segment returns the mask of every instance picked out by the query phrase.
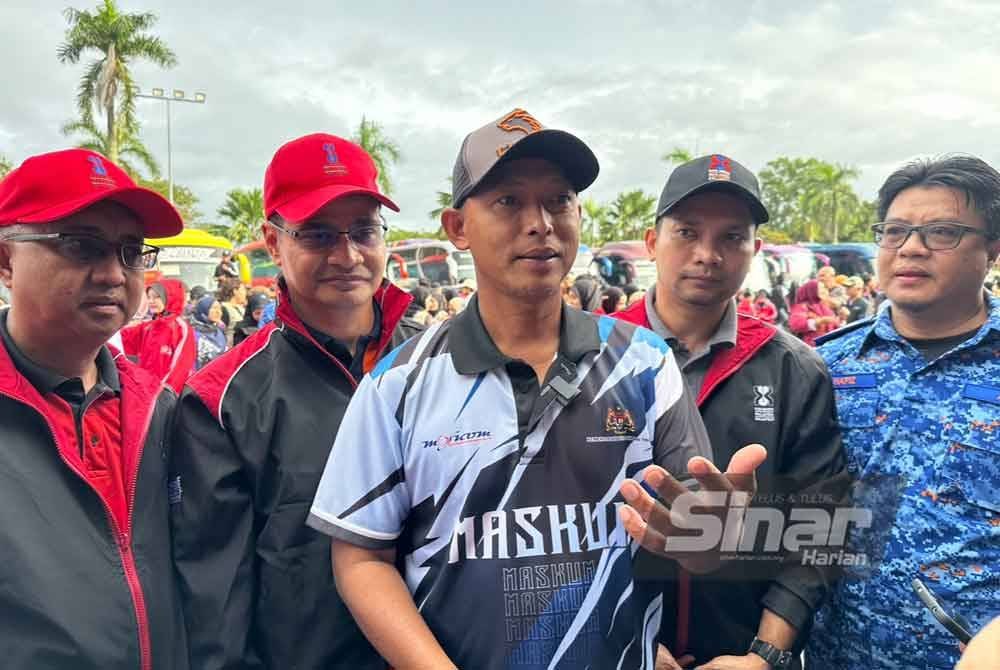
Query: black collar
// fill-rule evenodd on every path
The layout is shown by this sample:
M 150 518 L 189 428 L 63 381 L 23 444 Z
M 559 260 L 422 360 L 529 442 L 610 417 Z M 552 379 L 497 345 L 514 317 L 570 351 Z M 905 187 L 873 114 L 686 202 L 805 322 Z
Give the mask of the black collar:
M 477 374 L 500 367 L 514 360 L 500 352 L 483 324 L 478 307 L 478 296 L 474 295 L 465 309 L 452 319 L 449 341 L 452 357 L 456 370 L 461 374 Z M 588 352 L 599 350 L 601 342 L 596 319 L 592 316 L 563 303 L 561 318 L 559 351 L 568 361 L 577 362 Z
M 68 382 L 78 382 L 82 387 L 82 381 L 78 378 L 68 378 L 39 365 L 26 356 L 16 345 L 10 335 L 7 328 L 7 315 L 9 310 L 1 310 L 0 315 L 0 336 L 6 349 L 18 371 L 42 394 L 53 392 Z M 98 371 L 98 384 L 102 384 L 117 394 L 121 391 L 119 374 L 113 358 L 107 346 L 102 346 L 95 360 Z

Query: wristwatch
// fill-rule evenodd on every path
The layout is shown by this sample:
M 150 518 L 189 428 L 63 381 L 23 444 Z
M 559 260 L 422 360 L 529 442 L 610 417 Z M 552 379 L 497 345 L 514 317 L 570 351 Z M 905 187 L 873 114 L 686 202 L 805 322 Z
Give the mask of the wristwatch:
M 793 657 L 793 653 L 788 650 L 782 650 L 778 649 L 771 644 L 755 637 L 751 643 L 748 651 L 757 655 L 762 658 L 775 670 L 785 670 L 789 667 Z

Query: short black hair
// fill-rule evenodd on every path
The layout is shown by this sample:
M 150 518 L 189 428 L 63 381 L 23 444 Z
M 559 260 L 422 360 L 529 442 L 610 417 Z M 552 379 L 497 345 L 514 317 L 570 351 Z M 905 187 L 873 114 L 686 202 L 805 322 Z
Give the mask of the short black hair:
M 903 190 L 914 187 L 945 187 L 957 190 L 965 194 L 968 205 L 974 208 L 982 217 L 992 238 L 1000 237 L 1000 172 L 975 156 L 960 154 L 950 154 L 934 158 L 915 160 L 899 168 L 888 177 L 878 192 L 878 220 L 884 220 L 893 201 Z

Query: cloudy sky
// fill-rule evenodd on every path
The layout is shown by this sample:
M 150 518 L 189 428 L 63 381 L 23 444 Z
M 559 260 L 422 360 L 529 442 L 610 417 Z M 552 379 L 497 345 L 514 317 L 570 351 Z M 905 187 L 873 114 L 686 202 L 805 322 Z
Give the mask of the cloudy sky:
M 623 189 L 642 188 L 657 195 L 669 168 L 659 157 L 674 146 L 729 154 L 755 171 L 777 155 L 812 156 L 861 168 L 858 190 L 870 198 L 890 168 L 913 156 L 953 151 L 970 152 L 1000 166 L 1000 1 L 940 0 L 912 3 L 873 0 L 824 4 L 783 1 L 666 1 L 484 2 L 296 0 L 253 2 L 230 0 L 118 0 L 127 11 L 153 11 L 160 19 L 155 31 L 177 52 L 178 66 L 166 72 L 141 63 L 133 67 L 139 85 L 206 91 L 207 105 L 173 105 L 174 181 L 193 188 L 210 220 L 229 188 L 260 186 L 267 161 L 281 142 L 314 131 L 350 134 L 364 114 L 382 124 L 403 150 L 403 160 L 393 171 L 401 212 L 390 223 L 406 227 L 429 227 L 435 191 L 445 188 L 462 136 L 519 105 L 548 125 L 573 131 L 591 145 L 601 161 L 601 175 L 589 194 L 606 201 Z M 58 128 L 74 115 L 75 86 L 83 66 L 60 65 L 54 55 L 67 27 L 60 11 L 73 0 L 3 0 L 0 24 L 3 102 L 0 112 L 0 153 L 14 160 L 69 144 Z M 139 101 L 144 139 L 166 169 L 166 139 L 163 103 Z M 96 5 L 97 0 L 77 0 L 77 9 Z

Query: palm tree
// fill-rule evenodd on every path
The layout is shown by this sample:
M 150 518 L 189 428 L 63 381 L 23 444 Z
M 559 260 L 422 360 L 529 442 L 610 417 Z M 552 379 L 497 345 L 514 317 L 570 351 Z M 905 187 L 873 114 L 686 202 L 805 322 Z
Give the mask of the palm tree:
M 663 155 L 661 159 L 667 162 L 678 165 L 686 163 L 694 159 L 694 157 L 690 151 L 681 147 L 675 146 L 671 151 Z
M 364 115 L 355 136 L 351 139 L 363 148 L 372 158 L 378 170 L 378 182 L 381 189 L 387 195 L 392 194 L 393 186 L 389 173 L 389 169 L 391 165 L 400 161 L 401 157 L 401 152 L 397 143 L 385 136 L 383 129 L 377 122 L 367 120 Z
M 13 165 L 4 155 L 0 154 L 0 180 L 4 177 L 13 169 Z
M 93 111 L 95 107 L 105 116 L 105 137 L 106 155 L 113 162 L 118 162 L 122 133 L 137 135 L 138 125 L 135 115 L 135 98 L 136 88 L 129 65 L 133 60 L 146 59 L 164 68 L 176 65 L 176 57 L 163 41 L 147 32 L 156 22 L 157 18 L 153 13 L 122 13 L 116 6 L 114 0 L 105 0 L 93 12 L 68 8 L 64 13 L 69 26 L 66 32 L 66 41 L 57 48 L 59 62 L 77 64 L 85 53 L 96 52 L 99 57 L 88 63 L 78 86 L 77 103 L 82 123 L 96 127 Z
M 438 190 L 436 194 L 437 207 L 429 212 L 429 218 L 435 221 L 439 221 L 442 213 L 446 209 L 452 207 L 453 202 L 451 190 L 445 191 Z M 453 181 L 452 177 L 448 177 L 449 188 Z
M 582 202 L 582 207 L 584 218 L 583 225 L 584 233 L 582 237 L 591 245 L 597 244 L 600 238 L 601 232 L 606 227 L 606 223 L 608 216 L 608 207 L 599 203 L 590 196 Z
M 617 233 L 617 238 L 627 240 L 640 239 L 645 229 L 652 224 L 655 213 L 656 198 L 645 193 L 640 189 L 627 192 L 621 192 L 611 204 L 609 214 Z
M 118 124 L 115 133 L 115 143 L 117 147 L 118 158 L 115 162 L 136 180 L 141 176 L 133 160 L 134 159 L 147 169 L 152 179 L 157 179 L 160 175 L 158 164 L 148 149 L 134 133 L 129 131 L 124 124 Z M 78 143 L 79 147 L 97 152 L 110 158 L 112 147 L 108 136 L 102 133 L 92 119 L 88 121 L 80 120 L 65 124 L 62 129 L 63 134 L 69 135 L 80 132 L 81 138 Z
M 811 186 L 804 199 L 806 208 L 819 213 L 826 213 L 828 229 L 832 234 L 832 243 L 839 243 L 839 214 L 841 214 L 841 206 L 849 199 L 856 196 L 849 182 L 859 176 L 860 172 L 855 167 L 819 162 L 813 169 L 810 176 Z M 809 229 L 810 242 L 814 241 L 813 228 L 810 224 Z
M 227 192 L 225 204 L 217 211 L 219 215 L 231 221 L 228 233 L 228 237 L 235 243 L 242 243 L 249 242 L 257 238 L 260 233 L 260 227 L 264 217 L 264 210 L 261 188 L 252 189 L 233 189 Z

